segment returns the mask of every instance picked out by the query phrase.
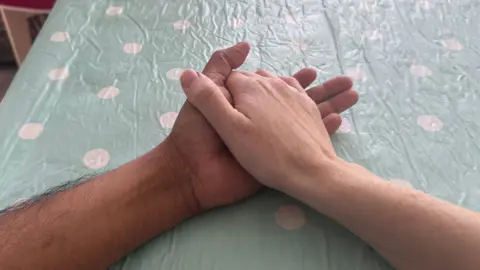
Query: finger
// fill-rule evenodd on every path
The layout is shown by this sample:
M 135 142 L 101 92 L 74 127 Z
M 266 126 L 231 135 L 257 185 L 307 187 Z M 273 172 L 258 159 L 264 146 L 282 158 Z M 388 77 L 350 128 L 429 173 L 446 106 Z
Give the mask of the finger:
M 247 57 L 250 49 L 250 45 L 245 42 L 241 42 L 232 47 L 222 50 L 216 51 L 206 65 L 202 73 L 208 77 L 218 85 L 222 86 L 232 70 L 238 68 L 243 64 Z
M 323 122 L 327 131 L 330 136 L 334 134 L 339 128 L 341 126 L 342 120 L 341 116 L 339 114 L 333 113 L 331 115 L 330 113 L 327 117 L 323 118 Z
M 249 93 L 256 92 L 264 88 L 257 85 L 257 87 L 252 87 L 252 80 L 257 81 L 270 80 L 263 77 L 255 73 L 242 71 L 233 71 L 229 76 L 225 83 L 225 86 L 228 90 L 232 96 L 233 100 L 235 100 L 235 97 L 243 93 Z
M 337 95 L 332 98 L 317 105 L 318 108 L 322 117 L 326 117 L 331 114 L 336 113 L 340 113 L 344 111 L 352 106 L 358 102 L 359 97 L 357 92 L 351 89 Z
M 217 85 L 209 78 L 193 70 L 186 70 L 181 77 L 181 84 L 189 102 L 200 111 L 207 120 L 220 135 L 225 135 L 225 130 L 228 130 L 232 128 L 232 124 L 244 118 L 238 111 L 234 109 L 222 92 L 218 85 Z
M 258 76 L 255 73 L 247 71 L 241 70 L 237 70 L 233 72 L 240 73 L 245 76 L 250 77 Z
M 348 90 L 352 88 L 353 84 L 351 79 L 346 76 L 340 76 L 329 80 L 320 85 L 307 90 L 307 94 L 318 104 L 319 103 L 327 100 L 331 97 Z
M 280 76 L 281 79 L 289 85 L 294 88 L 302 92 L 304 91 L 304 89 L 295 78 L 292 77 Z M 258 70 L 255 73 L 261 76 L 269 78 L 275 78 L 278 77 L 268 71 L 266 70 Z
M 289 85 L 294 88 L 303 93 L 305 92 L 304 88 L 303 88 L 297 80 L 298 79 L 292 78 L 294 77 L 289 77 L 281 76 L 280 78 Z
M 294 78 L 297 80 L 303 89 L 307 88 L 310 84 L 314 82 L 317 76 L 317 73 L 315 69 L 311 68 L 303 68 L 292 76 Z
M 255 73 L 261 76 L 269 78 L 273 78 L 276 77 L 276 76 L 269 72 L 269 71 L 261 69 L 262 70 L 257 70 Z

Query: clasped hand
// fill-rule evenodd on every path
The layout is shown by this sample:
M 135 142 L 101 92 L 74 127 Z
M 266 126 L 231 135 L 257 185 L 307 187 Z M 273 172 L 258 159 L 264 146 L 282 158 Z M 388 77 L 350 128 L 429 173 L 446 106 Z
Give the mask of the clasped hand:
M 185 195 L 185 201 L 193 200 L 200 211 L 237 202 L 255 193 L 261 186 L 258 180 L 269 186 L 276 186 L 275 182 L 287 177 L 284 172 L 272 167 L 287 163 L 291 166 L 305 162 L 297 158 L 304 157 L 301 151 L 309 151 L 309 147 L 297 145 L 294 139 L 289 137 L 313 122 L 317 122 L 323 130 L 309 130 L 307 136 L 326 136 L 335 132 L 341 124 L 340 113 L 356 103 L 358 95 L 352 88 L 352 82 L 348 77 L 342 76 L 331 79 L 305 90 L 316 78 L 316 70 L 309 68 L 302 69 L 290 77 L 277 77 L 262 70 L 256 73 L 232 72 L 243 64 L 248 55 L 250 47 L 248 43 L 240 43 L 232 47 L 215 52 L 204 68 L 199 78 L 195 71 L 186 71 L 181 78 L 190 102 L 186 102 L 180 111 L 172 131 L 162 145 L 168 146 L 169 156 L 178 157 L 171 164 L 175 171 L 186 172 L 194 196 Z M 283 159 L 280 153 L 284 153 L 286 149 L 299 150 L 293 157 L 293 164 Z M 307 105 L 311 119 L 305 122 L 300 107 Z M 274 83 L 258 93 L 254 93 L 261 83 Z M 263 132 L 252 131 L 254 125 L 266 125 Z M 285 88 L 275 96 L 271 95 L 278 84 Z M 248 119 L 254 115 L 256 120 L 249 126 L 245 125 Z M 276 104 L 272 98 L 280 98 L 288 103 Z M 294 87 L 298 93 L 288 93 Z M 256 160 L 269 163 L 260 165 Z M 286 128 L 294 122 L 296 127 Z M 316 160 L 306 158 L 309 163 Z M 205 88 L 200 95 L 199 88 Z M 320 111 L 321 117 L 313 111 Z M 282 148 L 276 141 L 283 143 Z M 241 165 L 236 159 L 243 160 Z M 301 104 L 296 99 L 302 99 Z M 217 119 L 216 114 L 222 117 Z M 283 85 L 279 80 L 285 81 Z M 234 118 L 236 122 L 230 123 Z
M 288 189 L 295 184 L 295 180 L 303 176 L 309 176 L 314 177 L 323 164 L 337 159 L 321 115 L 315 103 L 306 93 L 296 80 L 286 80 L 263 70 L 255 72 L 235 71 L 230 74 L 226 81 L 226 87 L 232 99 L 231 103 L 219 87 L 208 77 L 192 70 L 188 70 L 181 76 L 182 86 L 189 102 L 199 110 L 219 135 L 228 148 L 240 164 L 259 181 L 265 185 L 288 193 Z

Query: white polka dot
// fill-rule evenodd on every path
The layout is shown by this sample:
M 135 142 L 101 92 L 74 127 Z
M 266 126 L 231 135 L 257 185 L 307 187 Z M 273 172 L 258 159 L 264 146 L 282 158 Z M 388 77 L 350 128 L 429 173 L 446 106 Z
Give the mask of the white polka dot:
M 430 76 L 434 73 L 427 67 L 422 65 L 412 65 L 410 68 L 410 72 L 414 75 L 420 77 L 425 77 Z
M 102 89 L 98 92 L 97 96 L 102 99 L 111 99 L 115 97 L 119 94 L 119 89 L 113 86 L 109 86 Z
M 185 20 L 180 20 L 176 22 L 173 25 L 174 29 L 177 30 L 184 30 L 190 27 L 191 27 L 191 23 L 189 21 Z
M 245 22 L 243 19 L 239 18 L 236 18 L 232 20 L 232 27 L 235 29 L 240 28 L 244 26 Z
M 173 68 L 168 71 L 167 74 L 168 79 L 173 80 L 179 80 L 181 76 L 184 71 L 184 69 L 178 68 Z
M 360 80 L 364 81 L 366 79 L 366 75 L 362 68 L 360 67 L 350 67 L 352 68 L 347 68 L 345 71 L 345 75 L 350 77 L 353 80 Z
M 418 2 L 418 6 L 419 5 L 421 9 L 428 10 L 432 9 L 433 7 L 434 9 L 435 3 L 434 4 L 433 0 L 421 0 Z
M 106 150 L 98 148 L 100 149 L 94 149 L 87 152 L 84 156 L 83 161 L 86 167 L 87 167 L 91 169 L 99 169 L 104 167 L 109 163 L 110 157 L 109 153 Z
M 309 46 L 305 43 L 303 42 L 299 42 L 295 41 L 291 43 L 291 46 L 294 50 L 298 52 L 302 52 L 307 50 Z
M 365 37 L 371 41 L 381 40 L 383 37 L 383 36 L 378 28 L 374 30 L 367 30 L 364 35 Z
M 37 123 L 28 123 L 26 124 L 25 124 L 19 129 L 18 134 L 19 137 L 24 140 L 33 140 L 39 137 L 42 133 L 44 129 L 44 128 L 43 124 Z
M 161 115 L 159 120 L 162 127 L 167 128 L 172 128 L 178 115 L 178 113 L 176 112 L 168 112 L 162 115 Z
M 463 45 L 456 39 L 452 38 L 450 39 L 442 40 L 442 45 L 447 49 L 453 51 L 459 51 L 463 50 Z
M 110 6 L 106 11 L 105 13 L 110 16 L 112 16 L 119 15 L 123 13 L 123 7 L 119 6 Z
M 297 229 L 301 227 L 305 224 L 305 217 L 303 212 L 298 206 L 292 205 L 283 205 L 278 208 L 275 214 L 276 220 L 279 225 L 283 228 L 287 230 L 292 230 Z
M 140 52 L 141 52 L 142 48 L 143 48 L 142 44 L 134 43 L 129 43 L 125 44 L 123 49 L 125 53 L 132 54 L 136 54 Z
M 363 1 L 358 1 L 360 2 L 360 6 L 359 9 L 366 12 L 374 12 L 376 8 L 378 5 L 375 0 L 367 0 Z
M 338 130 L 339 133 L 352 133 L 352 129 L 349 121 L 348 120 L 343 118 L 342 121 L 342 122 Z
M 391 182 L 400 186 L 411 188 L 413 188 L 413 185 L 409 182 L 405 180 L 401 179 L 390 179 L 390 183 Z
M 69 34 L 66 32 L 56 31 L 58 32 L 53 33 L 50 39 L 53 42 L 64 42 L 68 40 L 69 40 Z
M 53 81 L 58 80 L 62 80 L 66 79 L 69 75 L 69 70 L 66 68 L 61 68 L 59 69 L 54 69 L 49 72 L 49 79 Z
M 443 123 L 442 122 L 437 116 L 431 115 L 422 115 L 417 118 L 417 124 L 422 127 L 425 131 L 434 132 L 440 131 L 443 127 Z
M 289 24 L 297 24 L 297 21 L 294 16 L 290 15 L 286 15 L 285 18 L 286 23 Z

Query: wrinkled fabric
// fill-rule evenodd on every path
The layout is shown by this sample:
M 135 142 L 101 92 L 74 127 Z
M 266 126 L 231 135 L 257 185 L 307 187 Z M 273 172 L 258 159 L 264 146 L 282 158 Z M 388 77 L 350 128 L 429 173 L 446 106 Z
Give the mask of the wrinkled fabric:
M 340 74 L 351 76 L 360 95 L 359 104 L 342 114 L 344 122 L 333 139 L 338 154 L 347 160 L 363 165 L 388 181 L 411 187 L 474 210 L 480 210 L 479 130 L 480 40 L 477 35 L 480 7 L 475 0 L 345 0 L 197 1 L 189 0 L 167 1 L 148 0 L 136 1 L 59 0 L 0 106 L 0 151 L 0 206 L 4 207 L 75 178 L 112 169 L 148 151 L 167 136 L 185 99 L 178 81 L 181 71 L 189 67 L 200 71 L 213 51 L 240 41 L 250 41 L 253 50 L 242 69 L 253 71 L 260 68 L 287 76 L 304 67 L 316 67 L 319 76 L 317 83 Z M 212 211 L 190 220 L 151 241 L 116 264 L 111 269 L 233 269 L 369 269 L 392 269 L 389 265 L 365 243 L 334 222 L 294 200 L 274 191 L 267 191 L 237 205 Z

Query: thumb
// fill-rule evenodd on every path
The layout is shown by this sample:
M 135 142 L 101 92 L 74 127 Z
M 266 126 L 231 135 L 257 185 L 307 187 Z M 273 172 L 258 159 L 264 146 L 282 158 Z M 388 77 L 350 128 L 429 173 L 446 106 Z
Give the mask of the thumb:
M 213 81 L 204 75 L 193 70 L 186 70 L 181 77 L 181 84 L 189 102 L 200 111 L 207 120 L 222 138 L 228 137 L 227 131 L 232 129 L 234 124 L 245 119 L 246 118 L 230 104 L 221 90 Z

